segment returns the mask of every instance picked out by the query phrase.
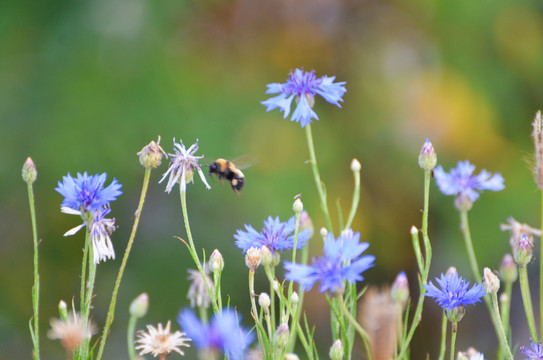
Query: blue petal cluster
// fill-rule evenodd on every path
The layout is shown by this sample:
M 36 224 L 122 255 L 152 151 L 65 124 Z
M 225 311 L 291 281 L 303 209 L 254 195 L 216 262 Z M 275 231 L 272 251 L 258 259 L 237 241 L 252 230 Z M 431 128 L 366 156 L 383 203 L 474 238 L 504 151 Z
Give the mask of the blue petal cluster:
M 264 226 L 261 232 L 257 232 L 251 225 L 245 225 L 246 232 L 238 229 L 234 237 L 236 240 L 236 246 L 243 249 L 243 253 L 252 247 L 260 248 L 265 245 L 271 252 L 288 250 L 294 248 L 295 216 L 291 217 L 287 222 L 281 222 L 278 216 L 274 218 L 270 216 L 264 222 Z M 300 249 L 307 244 L 311 231 L 310 229 L 299 231 L 296 249 Z
M 529 357 L 524 360 L 539 360 L 543 359 L 543 349 L 542 342 L 540 341 L 536 343 L 531 339 L 530 340 L 531 349 L 527 349 L 526 347 L 520 347 L 520 351 L 523 355 L 527 355 Z
M 63 207 L 68 207 L 72 209 L 84 212 L 93 212 L 104 207 L 112 201 L 116 200 L 117 196 L 122 195 L 121 186 L 115 178 L 110 185 L 104 188 L 104 184 L 106 180 L 107 174 L 95 175 L 90 176 L 86 173 L 77 173 L 77 178 L 74 178 L 69 174 L 63 177 L 63 182 L 58 181 L 58 186 L 55 190 L 65 197 L 61 205 Z
M 248 332 L 241 327 L 239 316 L 232 310 L 226 309 L 221 313 L 214 316 L 208 324 L 202 323 L 191 309 L 185 309 L 179 313 L 177 320 L 183 330 L 194 343 L 198 349 L 217 349 L 221 351 L 231 359 L 234 360 L 243 359 L 245 349 L 250 345 L 254 338 L 253 334 Z
M 300 122 L 302 128 L 310 123 L 312 118 L 318 119 L 317 115 L 312 109 L 315 95 L 320 95 L 328 102 L 341 107 L 340 103 L 346 91 L 345 86 L 346 82 L 338 82 L 334 83 L 335 76 L 329 77 L 326 75 L 320 78 L 316 78 L 315 71 L 307 72 L 300 69 L 295 69 L 295 71 L 290 73 L 285 84 L 277 83 L 268 84 L 266 94 L 280 94 L 260 103 L 266 106 L 268 111 L 278 108 L 284 112 L 284 119 L 289 115 L 292 101 L 295 97 L 298 103 L 296 108 L 291 117 L 291 121 Z
M 480 302 L 481 297 L 485 295 L 485 291 L 482 284 L 475 284 L 468 290 L 470 282 L 467 282 L 455 272 L 445 275 L 442 273 L 440 278 L 435 279 L 441 288 L 436 287 L 431 281 L 428 285 L 424 285 L 427 292 L 426 292 L 425 296 L 434 298 L 441 307 L 446 310 L 451 310 L 466 305 Z
M 343 288 L 343 281 L 347 281 L 351 283 L 365 279 L 361 274 L 374 265 L 375 256 L 371 255 L 360 256 L 370 245 L 366 242 L 360 243 L 360 232 L 353 233 L 351 229 L 342 233 L 342 235 L 336 239 L 329 233 L 324 242 L 323 255 L 318 258 L 314 258 L 311 265 L 305 265 L 288 262 L 285 262 L 285 268 L 287 271 L 284 278 L 297 282 L 304 291 L 309 291 L 317 281 L 320 281 L 319 292 L 340 293 Z
M 451 169 L 450 173 L 446 173 L 440 165 L 434 171 L 435 178 L 441 192 L 447 195 L 455 195 L 458 197 L 467 197 L 473 203 L 479 196 L 478 191 L 486 190 L 499 191 L 505 188 L 503 177 L 497 173 L 492 175 L 483 169 L 479 175 L 472 175 L 476 167 L 467 161 L 459 161 L 456 168 Z

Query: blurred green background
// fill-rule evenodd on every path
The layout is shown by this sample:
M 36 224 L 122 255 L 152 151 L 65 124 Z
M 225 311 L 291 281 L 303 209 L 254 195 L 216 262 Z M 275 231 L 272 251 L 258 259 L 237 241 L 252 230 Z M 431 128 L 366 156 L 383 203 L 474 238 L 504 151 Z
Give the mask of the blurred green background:
M 438 154 L 438 160 L 446 169 L 467 158 L 480 169 L 501 172 L 506 180 L 504 192 L 483 194 L 470 213 L 473 237 L 480 265 L 497 268 L 508 247 L 508 235 L 498 229 L 509 215 L 537 227 L 540 216 L 539 193 L 530 175 L 531 122 L 543 99 L 543 6 L 539 1 L 403 0 L 150 1 L 146 0 L 42 1 L 0 1 L 0 142 L 3 152 L 0 175 L 0 359 L 30 359 L 31 345 L 27 322 L 31 316 L 32 242 L 26 187 L 19 174 L 28 155 L 37 163 L 38 177 L 35 187 L 40 243 L 41 307 L 41 344 L 43 360 L 63 358 L 61 343 L 47 339 L 49 319 L 57 315 L 57 303 L 62 299 L 69 302 L 78 292 L 83 234 L 65 238 L 61 234 L 79 224 L 78 219 L 60 213 L 61 196 L 53 190 L 67 172 L 107 173 L 123 184 L 123 194 L 111 207 L 119 229 L 112 235 L 118 259 L 99 264 L 93 321 L 102 328 L 115 279 L 134 218 L 143 176 L 136 152 L 160 134 L 164 148 L 172 153 L 172 137 L 191 145 L 197 138 L 206 164 L 219 156 L 231 159 L 247 154 L 258 161 L 244 172 L 248 181 L 241 197 L 214 181 L 210 192 L 197 180 L 188 191 L 189 214 L 197 248 L 220 249 L 226 260 L 223 291 L 244 316 L 244 325 L 250 325 L 247 273 L 241 251 L 235 247 L 232 235 L 246 223 L 259 229 L 268 215 L 290 218 L 293 196 L 300 193 L 317 230 L 324 224 L 310 170 L 304 132 L 297 124 L 284 120 L 277 110 L 267 114 L 261 103 L 268 82 L 284 82 L 290 69 L 301 67 L 348 82 L 342 110 L 318 98 L 315 109 L 321 119 L 312 126 L 321 174 L 327 186 L 331 210 L 339 199 L 345 213 L 349 210 L 352 188 L 351 159 L 356 156 L 362 164 L 361 204 L 353 227 L 371 244 L 368 252 L 377 255 L 376 266 L 365 274 L 367 283 L 381 286 L 392 282 L 398 272 L 405 269 L 416 297 L 416 267 L 410 243 L 409 227 L 420 224 L 423 174 L 416 161 L 425 138 L 430 138 Z M 187 305 L 187 268 L 194 267 L 187 251 L 174 236 L 184 236 L 178 192 L 168 195 L 158 181 L 167 168 L 166 162 L 153 175 L 142 221 L 120 290 L 115 320 L 104 358 L 127 359 L 125 341 L 128 303 L 142 291 L 150 295 L 150 311 L 137 327 L 175 319 L 178 310 Z M 463 276 L 472 280 L 452 198 L 443 196 L 432 184 L 430 226 L 434 255 L 431 277 L 454 265 Z M 470 308 L 460 326 L 457 349 L 473 346 L 493 358 L 496 341 L 484 306 Z M 437 357 L 440 316 L 439 306 L 428 300 L 423 322 L 413 341 L 413 358 Z M 315 324 L 324 359 L 331 343 L 324 295 L 312 291 L 305 306 L 311 323 Z M 528 345 L 528 334 L 522 318 L 520 297 L 513 296 L 514 344 Z M 311 253 L 321 254 L 321 241 L 316 236 L 311 243 Z M 258 292 L 267 287 L 261 274 Z

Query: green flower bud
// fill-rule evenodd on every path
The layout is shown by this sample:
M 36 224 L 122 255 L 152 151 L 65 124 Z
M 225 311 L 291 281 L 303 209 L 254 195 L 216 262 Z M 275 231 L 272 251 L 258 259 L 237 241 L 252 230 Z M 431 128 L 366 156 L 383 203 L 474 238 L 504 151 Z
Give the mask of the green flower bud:
M 30 157 L 28 157 L 25 162 L 22 169 L 22 177 L 25 182 L 30 185 L 35 182 L 35 181 L 37 177 L 37 172 L 36 167 L 34 163 Z
M 138 318 L 142 318 L 147 312 L 149 304 L 149 298 L 147 294 L 148 293 L 142 293 L 134 299 L 130 305 L 129 310 L 130 315 L 135 317 Z
M 330 349 L 329 354 L 330 360 L 342 360 L 344 355 L 344 351 L 342 343 L 340 339 L 337 339 L 333 344 Z
M 424 143 L 419 156 L 419 165 L 422 169 L 427 170 L 431 170 L 436 166 L 437 160 L 437 156 L 435 151 L 429 139 L 426 139 L 425 143 Z

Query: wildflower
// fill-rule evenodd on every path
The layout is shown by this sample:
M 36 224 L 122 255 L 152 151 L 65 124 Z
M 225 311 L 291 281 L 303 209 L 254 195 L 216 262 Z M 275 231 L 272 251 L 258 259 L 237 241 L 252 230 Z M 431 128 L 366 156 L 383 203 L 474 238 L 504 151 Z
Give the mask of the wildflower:
M 238 229 L 234 237 L 236 240 L 236 246 L 245 252 L 252 247 L 260 248 L 265 245 L 273 254 L 277 251 L 283 251 L 294 248 L 295 216 L 291 217 L 287 222 L 280 222 L 279 217 L 273 218 L 270 216 L 264 222 L 264 226 L 261 232 L 257 232 L 251 225 L 245 225 L 246 232 Z M 310 229 L 304 229 L 298 233 L 297 245 L 296 248 L 300 249 L 307 244 L 307 240 L 309 239 Z
M 542 342 L 540 341 L 536 343 L 534 343 L 530 338 L 530 343 L 531 349 L 528 349 L 524 346 L 520 347 L 520 351 L 523 355 L 527 355 L 529 357 L 524 360 L 539 360 L 543 359 L 543 349 Z
M 253 335 L 249 333 L 240 326 L 240 321 L 239 317 L 234 311 L 227 309 L 223 310 L 221 314 L 216 314 L 207 325 L 201 322 L 191 310 L 185 309 L 179 313 L 177 320 L 180 325 L 183 329 L 192 339 L 197 348 L 204 351 L 218 352 L 222 352 L 233 360 L 242 359 L 245 349 L 253 340 Z
M 70 236 L 75 234 L 82 228 L 88 225 L 90 235 L 90 239 L 93 249 L 93 260 L 96 265 L 101 261 L 110 258 L 115 260 L 115 253 L 112 245 L 110 236 L 116 228 L 115 224 L 115 219 L 108 219 L 104 217 L 112 210 L 106 207 L 95 210 L 90 221 L 90 224 L 84 223 L 66 232 L 63 236 Z M 68 214 L 86 216 L 79 211 L 68 207 L 62 207 L 61 211 Z
M 315 71 L 307 72 L 300 69 L 296 69 L 288 75 L 287 82 L 283 84 L 277 83 L 268 84 L 266 94 L 280 94 L 260 103 L 266 106 L 268 111 L 278 108 L 284 112 L 284 118 L 287 118 L 290 112 L 290 107 L 293 99 L 296 98 L 297 106 L 291 117 L 291 121 L 300 122 L 303 128 L 310 123 L 313 118 L 318 119 L 318 115 L 312 110 L 315 95 L 320 95 L 327 101 L 341 108 L 340 102 L 343 101 L 342 97 L 346 91 L 345 86 L 346 82 L 338 82 L 334 83 L 335 76 L 329 77 L 326 75 L 320 78 L 316 78 Z
M 110 185 L 104 188 L 104 184 L 106 180 L 107 174 L 95 175 L 90 176 L 86 173 L 77 173 L 77 178 L 74 178 L 69 174 L 63 177 L 63 182 L 58 181 L 58 186 L 55 190 L 65 197 L 60 207 L 67 207 L 77 211 L 86 212 L 93 212 L 107 205 L 112 201 L 116 200 L 117 196 L 122 195 L 121 186 L 114 178 Z
M 187 296 L 190 301 L 190 306 L 193 307 L 197 306 L 200 307 L 208 308 L 211 302 L 211 298 L 205 282 L 200 272 L 192 269 L 187 269 L 189 274 L 188 278 L 191 282 Z M 214 293 L 214 286 L 213 282 L 206 272 L 206 279 L 207 283 Z
M 151 325 L 147 325 L 147 332 L 142 331 L 138 331 L 138 336 L 136 349 L 140 350 L 139 355 L 150 353 L 155 357 L 160 356 L 161 359 L 165 359 L 165 356 L 173 351 L 177 352 L 181 355 L 185 354 L 180 348 L 181 346 L 190 347 L 188 343 L 191 339 L 187 337 L 185 333 L 178 331 L 172 334 L 170 331 L 171 322 L 169 320 L 166 327 L 162 329 L 162 324 L 158 323 L 158 329 Z
M 360 232 L 353 233 L 351 229 L 343 232 L 336 240 L 330 232 L 324 241 L 323 256 L 312 260 L 312 265 L 305 265 L 288 262 L 285 263 L 285 268 L 287 272 L 284 277 L 288 280 L 292 280 L 298 282 L 303 290 L 307 291 L 311 289 L 317 280 L 320 281 L 319 291 L 323 292 L 340 293 L 343 289 L 343 281 L 345 280 L 351 283 L 365 279 L 361 274 L 372 266 L 375 259 L 374 255 L 368 255 L 360 256 L 369 246 L 368 242 L 360 243 Z
M 435 167 L 437 162 L 437 158 L 436 153 L 429 139 L 426 139 L 425 143 L 424 143 L 420 153 L 418 161 L 421 168 L 425 170 L 431 170 Z
M 70 312 L 66 320 L 54 319 L 50 320 L 51 328 L 48 332 L 48 337 L 51 339 L 59 339 L 66 350 L 71 353 L 83 343 L 86 339 L 90 339 L 95 330 L 93 326 L 89 323 L 86 325 L 83 324 L 80 314 L 74 312 Z
M 457 167 L 451 170 L 450 173 L 446 173 L 440 165 L 433 171 L 440 190 L 446 195 L 456 195 L 455 205 L 460 210 L 466 211 L 470 209 L 473 203 L 478 199 L 479 195 L 478 191 L 486 190 L 499 191 L 505 188 L 503 177 L 497 173 L 493 175 L 484 170 L 478 175 L 472 175 L 476 167 L 470 164 L 468 160 L 458 162 Z
M 541 229 L 536 229 L 532 227 L 527 224 L 518 222 L 514 218 L 510 217 L 507 220 L 508 224 L 501 224 L 499 228 L 503 231 L 507 231 L 507 230 L 511 231 L 510 242 L 511 247 L 515 247 L 521 239 L 524 234 L 532 244 L 534 235 L 541 236 Z
M 532 241 L 524 234 L 521 237 L 520 241 L 513 246 L 513 253 L 514 259 L 517 264 L 521 266 L 526 266 L 532 259 L 534 246 Z
M 193 182 L 193 176 L 194 170 L 196 170 L 207 189 L 211 189 L 211 188 L 207 181 L 199 164 L 199 160 L 205 156 L 195 156 L 194 154 L 198 149 L 198 140 L 187 150 L 182 141 L 176 143 L 174 138 L 174 148 L 175 154 L 167 154 L 172 157 L 170 165 L 167 171 L 159 182 L 160 183 L 170 174 L 166 188 L 166 192 L 170 193 L 176 183 L 180 183 L 181 189 L 182 192 L 186 191 L 186 183 Z
M 441 289 L 437 287 L 430 281 L 429 285 L 424 285 L 427 292 L 424 296 L 433 297 L 444 310 L 452 310 L 470 304 L 474 304 L 480 301 L 480 298 L 485 295 L 485 293 L 482 284 L 475 284 L 468 290 L 470 283 L 465 281 L 464 279 L 455 272 L 448 272 L 447 275 L 441 274 L 441 278 L 435 278 Z

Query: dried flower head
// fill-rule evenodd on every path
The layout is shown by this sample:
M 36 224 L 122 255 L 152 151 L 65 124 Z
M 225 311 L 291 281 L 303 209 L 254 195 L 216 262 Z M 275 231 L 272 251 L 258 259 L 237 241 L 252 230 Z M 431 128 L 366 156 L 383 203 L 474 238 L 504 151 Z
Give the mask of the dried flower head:
M 85 326 L 79 313 L 70 312 L 66 320 L 54 319 L 50 320 L 51 328 L 48 332 L 48 337 L 51 339 L 59 339 L 66 350 L 70 354 L 82 344 L 86 339 L 90 339 L 95 332 L 93 325 L 89 323 Z
M 326 75 L 320 78 L 316 78 L 315 71 L 307 72 L 301 69 L 296 69 L 289 74 L 286 84 L 276 83 L 268 84 L 266 94 L 280 94 L 260 103 L 266 106 L 268 111 L 278 108 L 284 112 L 284 118 L 288 117 L 293 99 L 297 100 L 297 106 L 291 117 L 291 121 L 300 122 L 301 126 L 304 127 L 312 122 L 312 119 L 318 119 L 317 115 L 312 109 L 314 105 L 316 94 L 320 95 L 327 101 L 341 108 L 342 98 L 346 91 L 345 86 L 346 82 L 338 82 L 334 83 L 335 76 L 329 77 Z
M 500 287 L 500 280 L 496 273 L 492 271 L 487 267 L 485 267 L 483 273 L 483 286 L 486 292 L 489 293 L 493 294 L 497 294 L 498 291 Z
M 165 328 L 163 328 L 160 322 L 157 329 L 151 325 L 147 325 L 148 332 L 142 331 L 138 331 L 138 336 L 136 349 L 140 350 L 139 355 L 150 353 L 155 357 L 160 356 L 161 359 L 165 359 L 165 356 L 173 351 L 177 352 L 181 355 L 185 354 L 180 348 L 181 346 L 190 347 L 188 343 L 191 339 L 187 337 L 185 333 L 178 331 L 172 334 L 170 331 L 171 322 L 169 320 Z
M 540 189 L 543 189 L 543 120 L 541 111 L 538 111 L 535 116 L 534 120 L 532 124 L 533 127 L 532 138 L 534 142 L 535 150 L 535 165 L 533 170 L 536 183 Z
M 158 167 L 161 163 L 162 157 L 167 155 L 160 145 L 160 141 L 161 139 L 159 135 L 157 142 L 152 141 L 147 145 L 139 152 L 136 154 L 139 156 L 141 165 L 148 169 L 152 169 Z
M 187 296 L 190 301 L 190 306 L 194 308 L 195 306 L 207 308 L 209 307 L 211 302 L 211 298 L 205 282 L 200 272 L 192 269 L 187 269 L 189 274 L 188 278 L 191 282 Z M 206 274 L 206 279 L 207 283 L 214 293 L 214 284 L 210 277 Z
M 532 244 L 533 242 L 533 235 L 541 236 L 541 229 L 536 229 L 532 227 L 527 224 L 518 222 L 514 218 L 510 217 L 506 220 L 508 224 L 501 224 L 499 228 L 503 231 L 511 231 L 510 242 L 511 247 L 515 247 L 521 239 L 524 234 Z
M 260 264 L 261 260 L 261 253 L 259 249 L 254 247 L 250 247 L 247 251 L 245 258 L 245 262 L 247 267 L 252 271 L 256 271 L 256 270 Z
M 159 182 L 160 183 L 169 176 L 168 182 L 166 186 L 166 192 L 170 193 L 175 184 L 179 183 L 182 192 L 186 192 L 186 183 L 193 182 L 194 172 L 196 170 L 207 189 L 211 189 L 211 188 L 207 181 L 199 164 L 199 160 L 205 156 L 196 156 L 194 155 L 198 148 L 198 140 L 186 150 L 185 146 L 182 141 L 176 143 L 174 138 L 174 154 L 168 154 L 171 158 L 170 165 L 167 171 Z

